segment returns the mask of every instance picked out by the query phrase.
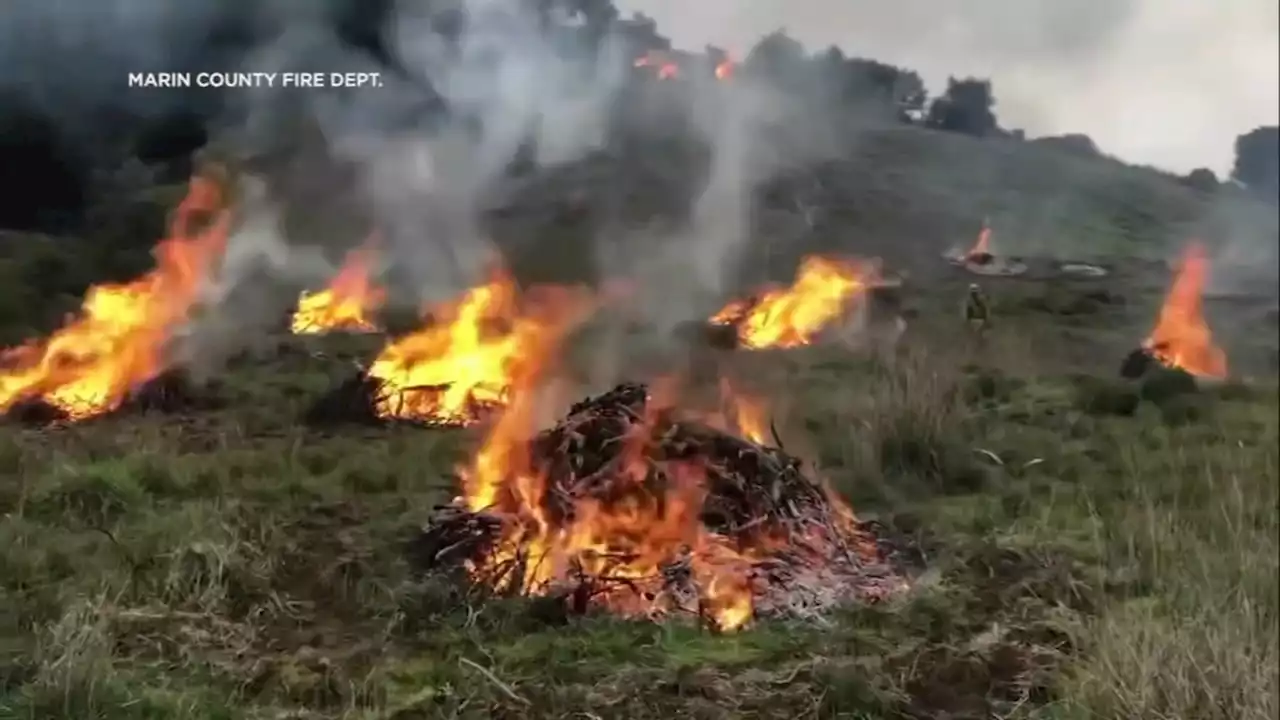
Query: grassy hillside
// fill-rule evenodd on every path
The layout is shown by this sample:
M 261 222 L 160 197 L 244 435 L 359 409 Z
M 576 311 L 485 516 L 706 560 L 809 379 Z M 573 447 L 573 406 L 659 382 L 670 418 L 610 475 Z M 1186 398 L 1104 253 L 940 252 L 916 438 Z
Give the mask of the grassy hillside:
M 883 256 L 892 264 L 933 275 L 938 254 L 953 246 L 972 244 L 984 217 L 994 226 L 997 250 L 1009 254 L 1080 260 L 1118 257 L 1164 262 L 1193 236 L 1218 249 L 1230 263 L 1268 270 L 1280 259 L 1280 225 L 1275 208 L 1227 184 L 1212 192 L 1196 191 L 1172 175 L 1102 157 L 1082 157 L 1049 145 L 1005 139 L 982 139 L 906 126 L 852 127 L 840 134 L 839 150 L 819 153 L 816 161 L 783 166 L 756 189 L 751 223 L 755 238 L 747 249 L 746 275 L 758 275 L 771 263 L 773 275 L 789 276 L 799 255 L 821 249 Z M 598 224 L 611 228 L 618 215 L 635 224 L 686 213 L 705 173 L 705 155 L 674 142 L 663 145 L 646 136 L 627 140 L 584 161 L 515 183 L 502 202 L 512 209 L 497 218 L 498 237 L 538 255 L 548 244 L 594 243 Z M 565 206 L 584 202 L 594 211 L 566 221 Z M 782 144 L 767 151 L 785 158 L 813 151 L 808 147 L 791 152 Z
M 135 720 L 158 718 L 719 718 L 1271 718 L 1279 711 L 1280 635 L 1277 452 L 1280 442 L 1274 320 L 1223 333 L 1222 345 L 1255 378 L 1197 390 L 1119 380 L 1115 368 L 1149 329 L 1169 272 L 1160 259 L 1191 230 L 1221 218 L 1266 217 L 1265 209 L 1242 200 L 1205 198 L 1151 171 L 1062 155 L 1046 148 L 897 129 L 861 134 L 849 158 L 824 170 L 826 221 L 752 259 L 748 274 L 787 274 L 800 252 L 827 247 L 881 254 L 914 271 L 906 301 L 916 312 L 896 354 L 875 357 L 830 348 L 721 358 L 770 398 L 780 437 L 824 473 L 864 519 L 875 519 L 920 560 L 909 593 L 881 605 L 844 608 L 821 623 L 763 622 L 738 634 L 718 635 L 684 624 L 549 616 L 537 601 L 480 599 L 453 585 L 412 577 L 403 550 L 405 538 L 454 492 L 452 471 L 474 451 L 478 433 L 400 428 L 312 430 L 298 424 L 301 411 L 381 345 L 381 337 L 276 338 L 264 357 L 240 358 L 218 374 L 225 409 L 174 416 L 116 416 L 54 430 L 9 423 L 0 426 L 0 455 L 10 472 L 0 492 L 0 718 Z M 948 245 L 968 242 L 985 214 L 1014 253 L 1105 257 L 1116 273 L 1095 281 L 1011 280 L 987 282 L 997 318 L 986 343 L 974 343 L 956 321 L 962 289 L 971 279 L 937 258 Z M 78 246 L 98 239 L 54 242 L 64 255 L 24 239 L 5 244 L 4 319 L 34 326 L 21 313 L 52 287 L 45 252 L 75 265 Z M 523 265 L 574 260 L 574 234 L 532 209 L 503 221 L 509 232 L 569 238 Z M 654 187 L 606 163 L 610 181 L 591 188 Z M 1266 312 L 1266 297 L 1224 313 Z M 773 221 L 806 229 L 797 216 Z M 786 215 L 789 202 L 765 208 Z

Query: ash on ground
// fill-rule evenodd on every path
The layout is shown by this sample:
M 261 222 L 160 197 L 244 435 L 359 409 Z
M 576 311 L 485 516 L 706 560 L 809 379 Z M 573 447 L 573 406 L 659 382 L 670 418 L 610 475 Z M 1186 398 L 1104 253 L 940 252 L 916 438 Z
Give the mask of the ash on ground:
M 529 441 L 530 474 L 545 479 L 540 490 L 538 514 L 553 528 L 570 528 L 586 500 L 595 508 L 659 507 L 670 513 L 672 487 L 679 482 L 679 469 L 695 462 L 701 479 L 701 505 L 688 516 L 741 560 L 741 580 L 750 590 L 753 617 L 797 617 L 815 620 L 837 605 L 879 601 L 907 587 L 903 567 L 891 545 L 869 524 L 860 522 L 818 481 L 804 471 L 803 462 L 780 449 L 754 443 L 670 411 L 654 412 L 646 385 L 625 383 L 604 394 L 576 404 L 558 424 Z M 561 559 L 573 569 L 557 574 L 554 583 L 534 587 L 523 581 L 538 558 L 529 558 L 531 519 L 520 511 L 517 482 L 509 482 L 491 508 L 473 512 L 461 500 L 437 508 L 433 518 L 409 543 L 410 564 L 422 575 L 451 573 L 469 566 L 471 582 L 514 594 L 563 596 L 571 611 L 598 609 L 635 614 L 634 607 L 651 601 L 650 617 L 665 617 L 690 612 L 701 616 L 706 587 L 698 588 L 688 547 L 673 547 L 659 571 L 647 577 L 635 577 L 635 566 L 623 567 L 641 548 L 652 552 L 652 538 L 622 537 L 603 552 L 619 561 L 588 577 L 574 558 Z M 636 458 L 626 447 L 638 436 L 643 437 L 643 478 L 628 475 L 623 466 Z M 637 597 L 619 600 L 619 586 Z M 500 564 L 491 560 L 496 556 L 510 558 Z

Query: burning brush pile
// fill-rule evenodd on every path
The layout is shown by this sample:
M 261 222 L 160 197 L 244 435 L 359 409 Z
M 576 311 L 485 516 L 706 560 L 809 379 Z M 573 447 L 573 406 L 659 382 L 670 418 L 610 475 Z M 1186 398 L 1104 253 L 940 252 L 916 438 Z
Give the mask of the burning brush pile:
M 1025 274 L 1029 267 L 1019 258 L 1001 256 L 994 252 L 992 241 L 992 232 L 989 222 L 984 219 L 983 225 L 975 242 L 967 251 L 959 252 L 949 251 L 945 256 L 951 263 L 975 274 L 995 276 L 1016 276 Z
M 222 409 L 226 402 L 215 385 L 198 384 L 184 369 L 170 369 L 114 397 L 97 394 L 78 396 L 64 392 L 47 396 L 32 396 L 17 400 L 4 411 L 4 418 L 19 423 L 33 425 L 50 425 L 68 422 L 76 422 L 104 416 L 109 413 L 140 414 L 178 414 Z
M 186 196 L 173 214 L 168 234 L 155 249 L 156 268 L 129 283 L 97 285 L 89 289 L 80 312 L 52 335 L 0 353 L 0 410 L 7 419 L 38 424 L 81 421 L 115 412 L 142 411 L 176 412 L 220 406 L 217 396 L 204 394 L 183 371 L 172 364 L 171 350 L 176 333 L 187 321 L 198 302 L 203 283 L 220 258 L 231 222 L 224 179 L 212 168 L 207 175 L 193 177 Z
M 655 401 L 646 385 L 626 384 L 575 405 L 559 423 L 527 440 L 518 406 L 505 412 L 463 478 L 463 495 L 438 511 L 411 546 L 412 561 L 421 573 L 464 571 L 470 581 L 500 593 L 561 598 L 572 612 L 604 610 L 630 616 L 657 618 L 688 615 L 717 630 L 733 630 L 760 616 L 812 617 L 839 603 L 880 599 L 905 585 L 901 575 L 891 569 L 873 537 L 822 483 L 805 474 L 801 461 L 783 452 L 713 428 Z
M 1155 368 L 1181 371 L 1201 381 L 1222 381 L 1228 377 L 1228 363 L 1226 354 L 1215 342 L 1205 317 L 1203 295 L 1209 278 L 1210 264 L 1206 248 L 1200 243 L 1194 242 L 1187 245 L 1180 259 L 1173 282 L 1160 309 L 1156 324 L 1147 339 L 1124 359 L 1119 372 L 1123 378 L 1138 379 Z
M 377 235 L 349 253 L 333 279 L 324 290 L 313 292 L 304 291 L 300 294 L 296 309 L 290 317 L 290 331 L 296 335 L 317 335 L 337 332 L 372 333 L 380 329 L 375 317 L 386 298 L 385 290 L 374 283 L 372 278 L 377 248 Z
M 865 301 L 868 292 L 883 282 L 879 268 L 873 263 L 809 255 L 803 260 L 791 286 L 767 286 L 746 299 L 732 301 L 708 320 L 704 335 L 711 345 L 728 349 L 739 348 L 752 350 L 796 348 L 809 345 L 825 331 L 847 319 L 852 305 Z
M 467 291 L 459 299 L 430 309 L 421 329 L 390 340 L 370 365 L 348 377 L 309 409 L 304 420 L 313 425 L 406 423 L 440 427 L 465 427 L 480 423 L 508 404 L 515 378 L 526 372 L 532 358 L 559 344 L 564 332 L 577 323 L 592 305 L 571 288 L 533 288 L 522 297 L 512 276 L 495 264 L 487 282 Z

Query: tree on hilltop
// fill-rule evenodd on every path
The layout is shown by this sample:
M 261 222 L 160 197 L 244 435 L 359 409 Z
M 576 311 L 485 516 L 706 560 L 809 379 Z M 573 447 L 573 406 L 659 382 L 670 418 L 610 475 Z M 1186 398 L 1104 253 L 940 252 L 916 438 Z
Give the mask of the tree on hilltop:
M 990 136 L 998 132 L 998 123 L 994 111 L 995 101 L 991 81 L 974 78 L 957 79 L 951 76 L 945 93 L 934 100 L 930 107 L 926 121 L 927 126 L 935 129 L 966 134 L 978 137 Z
M 787 34 L 785 30 L 779 29 L 765 36 L 748 52 L 743 64 L 753 73 L 779 80 L 795 77 L 804 72 L 807 54 L 802 44 Z
M 1280 126 L 1262 126 L 1237 137 L 1234 147 L 1235 155 L 1232 178 L 1253 190 L 1274 199 L 1280 197 Z
M 924 109 L 927 95 L 923 81 L 918 74 L 912 71 L 870 59 L 846 56 L 838 47 L 833 46 L 813 59 L 823 74 L 833 78 L 834 89 L 842 103 L 854 105 L 873 103 L 891 109 L 897 118 L 903 121 L 910 121 Z

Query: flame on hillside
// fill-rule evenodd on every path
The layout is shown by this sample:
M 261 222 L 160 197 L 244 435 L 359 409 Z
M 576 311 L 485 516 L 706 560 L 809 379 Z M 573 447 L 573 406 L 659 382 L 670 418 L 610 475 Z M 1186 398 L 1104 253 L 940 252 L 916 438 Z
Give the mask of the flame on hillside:
M 974 244 L 962 257 L 965 262 L 977 262 L 981 263 L 990 259 L 992 255 L 992 230 L 988 221 L 984 219 L 982 227 Z
M 58 409 L 70 420 L 82 420 L 114 410 L 136 388 L 167 370 L 166 347 L 174 331 L 186 322 L 204 281 L 224 249 L 231 221 L 222 178 L 198 176 L 192 179 L 186 196 L 174 212 L 167 237 L 153 251 L 157 263 L 153 271 L 129 283 L 92 286 L 86 294 L 80 313 L 50 337 L 4 352 L 0 359 L 0 410 L 8 410 L 19 402 L 39 400 Z
M 1208 280 L 1210 265 L 1204 245 L 1193 241 L 1186 248 L 1181 258 L 1172 284 L 1161 307 L 1156 325 L 1142 346 L 1163 365 L 1181 369 L 1195 376 L 1217 379 L 1225 378 L 1229 372 L 1226 354 L 1215 344 L 1203 312 L 1203 292 Z
M 789 287 L 770 287 L 750 298 L 731 302 L 709 319 L 712 324 L 735 327 L 741 347 L 750 349 L 793 348 L 811 344 L 822 330 L 845 315 L 851 302 L 859 298 L 878 283 L 879 271 L 870 263 L 862 263 L 811 255 L 802 261 L 794 282 Z
M 661 53 L 651 52 L 633 61 L 633 68 L 653 68 L 654 76 L 661 80 L 676 78 L 680 76 L 680 68 L 678 64 L 664 57 Z
M 684 73 L 680 63 L 661 51 L 651 51 L 633 61 L 633 68 L 651 68 L 654 76 L 660 80 L 675 79 L 681 77 Z M 732 59 L 726 58 L 715 64 L 713 71 L 714 78 L 722 81 L 731 79 L 736 69 L 736 64 Z
M 495 409 L 508 406 L 514 387 L 535 367 L 558 346 L 565 332 L 580 320 L 584 310 L 593 304 L 580 293 L 567 288 L 541 288 L 521 298 L 514 280 L 506 271 L 494 268 L 487 282 L 466 292 L 458 300 L 430 309 L 428 326 L 388 343 L 371 365 L 366 375 L 379 381 L 385 394 L 375 411 L 382 417 L 457 426 L 473 425 Z
M 301 292 L 296 310 L 291 317 L 291 331 L 295 334 L 320 334 L 338 331 L 361 332 L 376 332 L 379 328 L 373 317 L 385 300 L 385 292 L 374 284 L 371 278 L 376 254 L 376 241 L 370 240 L 348 254 L 338 272 L 325 290 L 314 292 Z

